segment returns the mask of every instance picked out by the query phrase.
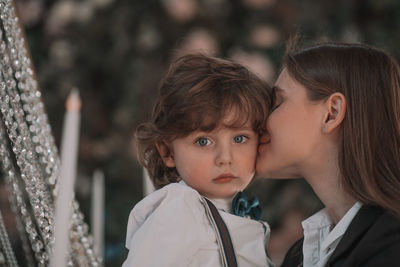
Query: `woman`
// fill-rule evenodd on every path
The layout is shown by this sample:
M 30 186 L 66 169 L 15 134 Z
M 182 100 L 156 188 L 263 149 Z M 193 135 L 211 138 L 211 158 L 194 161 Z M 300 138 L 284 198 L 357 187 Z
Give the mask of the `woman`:
M 275 103 L 271 114 L 267 122 L 266 133 L 262 135 L 259 148 L 260 155 L 257 164 L 258 176 L 276 178 L 293 178 L 304 177 L 324 204 L 324 209 L 302 222 L 304 238 L 295 243 L 287 254 L 282 266 L 376 266 L 399 266 L 400 262 L 400 72 L 398 64 L 386 53 L 375 48 L 359 44 L 326 43 L 298 50 L 290 48 L 283 61 L 283 68 L 275 85 Z

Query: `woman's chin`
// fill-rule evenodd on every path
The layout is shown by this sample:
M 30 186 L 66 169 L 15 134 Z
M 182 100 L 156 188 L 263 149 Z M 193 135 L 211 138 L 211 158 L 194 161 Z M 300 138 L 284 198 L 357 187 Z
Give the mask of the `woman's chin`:
M 269 171 L 270 170 L 256 168 L 255 178 L 257 179 L 260 178 L 275 178 L 273 174 L 273 172 Z
M 255 177 L 258 178 L 267 178 L 274 177 L 276 173 L 280 169 L 279 166 L 274 166 L 277 164 L 270 164 L 273 162 L 270 160 L 263 160 L 259 158 L 257 159 L 255 170 Z
M 260 178 L 273 179 L 294 179 L 301 178 L 301 175 L 298 175 L 291 172 L 283 171 L 282 172 L 282 169 L 275 170 L 277 169 L 270 169 L 258 167 L 258 169 L 256 165 L 256 172 L 255 177 L 256 179 Z

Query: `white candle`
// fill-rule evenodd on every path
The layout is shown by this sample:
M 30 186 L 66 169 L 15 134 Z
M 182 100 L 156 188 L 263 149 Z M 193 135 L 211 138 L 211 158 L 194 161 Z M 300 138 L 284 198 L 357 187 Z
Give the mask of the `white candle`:
M 103 259 L 104 247 L 104 174 L 101 170 L 96 170 L 93 175 L 92 189 L 91 210 L 91 215 L 92 231 L 94 242 L 94 250 L 97 256 Z
M 78 91 L 75 88 L 70 94 L 67 100 L 66 107 L 67 111 L 64 120 L 61 147 L 61 165 L 60 176 L 58 182 L 58 192 L 55 205 L 55 240 L 54 249 L 50 261 L 50 267 L 63 267 L 67 266 L 67 257 L 69 250 L 69 232 L 71 224 L 71 202 L 73 198 L 74 189 L 74 185 L 76 177 L 77 153 L 79 136 L 80 112 L 80 108 L 81 104 Z

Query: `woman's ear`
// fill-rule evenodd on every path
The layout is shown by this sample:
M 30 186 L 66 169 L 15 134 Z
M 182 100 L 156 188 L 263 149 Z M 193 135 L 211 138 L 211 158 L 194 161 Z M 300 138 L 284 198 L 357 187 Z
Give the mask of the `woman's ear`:
M 171 168 L 176 166 L 175 163 L 173 155 L 173 152 L 170 146 L 170 145 L 167 144 L 163 142 L 164 143 L 156 143 L 156 147 L 164 163 L 167 167 L 171 167 Z
M 322 130 L 325 133 L 330 133 L 336 129 L 340 126 L 344 118 L 346 111 L 346 99 L 344 95 L 341 93 L 337 92 L 332 94 L 331 94 L 325 103 L 326 111 L 324 118 Z

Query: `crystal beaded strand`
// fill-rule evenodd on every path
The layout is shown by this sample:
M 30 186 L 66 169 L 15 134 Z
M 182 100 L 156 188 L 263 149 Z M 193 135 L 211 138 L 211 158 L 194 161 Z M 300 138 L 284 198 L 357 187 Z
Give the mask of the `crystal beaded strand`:
M 18 62 L 18 64 L 13 64 L 17 71 L 15 76 L 22 92 L 21 98 L 26 116 L 28 123 L 32 122 L 29 128 L 33 130 L 33 142 L 37 144 L 35 149 L 38 154 L 42 153 L 41 162 L 46 163 L 44 176 L 50 175 L 48 181 L 50 185 L 54 185 L 59 172 L 60 161 L 58 155 L 47 117 L 44 111 L 43 105 L 40 99 L 40 93 L 37 88 L 37 83 L 33 78 L 33 73 L 29 58 L 25 55 L 27 54 L 24 44 L 24 39 L 20 37 L 20 30 L 17 23 L 17 19 L 7 21 L 7 25 L 11 33 L 7 38 L 14 41 L 14 46 L 11 41 L 9 44 L 10 48 L 12 62 Z M 90 266 L 99 266 L 98 260 L 93 253 L 93 248 L 92 240 L 88 235 L 88 225 L 84 222 L 82 213 L 80 212 L 78 203 L 74 200 L 71 233 L 73 236 L 70 241 L 76 243 L 73 247 L 80 251 L 77 254 L 85 253 Z M 11 18 L 15 17 L 12 5 L 8 9 L 7 17 Z M 81 257 L 80 261 L 84 260 Z
M 42 127 L 39 119 L 29 114 L 32 109 L 38 108 L 41 104 L 24 103 L 23 99 L 30 99 L 26 95 L 30 86 L 33 82 L 29 82 L 29 77 L 32 77 L 32 68 L 23 68 L 25 62 L 30 63 L 24 45 L 24 40 L 21 36 L 21 30 L 18 24 L 18 19 L 15 15 L 14 8 L 9 1 L 5 1 L 3 10 L 4 16 L 3 20 L 11 65 L 14 70 L 16 83 L 20 92 L 21 98 L 15 88 L 11 87 L 10 94 L 21 100 L 14 106 L 19 110 L 21 117 L 17 118 L 19 122 L 24 122 L 24 124 L 19 123 L 19 131 L 27 137 L 24 144 L 27 151 L 31 152 L 28 156 L 34 157 L 33 166 L 35 168 L 30 168 L 31 173 L 22 173 L 27 177 L 37 178 L 36 189 L 36 193 L 39 193 L 41 198 L 40 202 L 44 212 L 40 213 L 39 224 L 41 226 L 41 231 L 44 238 L 45 244 L 52 244 L 53 221 L 54 215 L 52 203 L 53 203 L 47 182 L 44 177 L 48 177 L 44 170 L 49 170 L 48 166 L 42 167 L 40 163 L 46 161 L 39 153 L 49 151 L 39 145 L 35 146 L 33 141 L 38 139 L 36 133 L 48 127 Z
M 7 54 L 7 44 L 1 39 L 0 48 L 0 59 L 1 57 L 0 67 L 2 75 L 2 79 L 0 79 L 0 96 L 1 112 L 3 116 L 4 123 L 7 129 L 8 136 L 11 141 L 12 148 L 22 179 L 25 183 L 25 189 L 28 194 L 35 218 L 39 227 L 39 233 L 45 244 L 50 244 L 50 239 L 52 236 L 52 225 L 47 218 L 51 218 L 53 213 L 51 209 L 50 203 L 46 202 L 46 195 L 50 195 L 47 188 L 40 180 L 41 176 L 36 165 L 35 155 L 32 151 L 32 147 L 30 143 L 30 137 L 28 127 L 25 121 L 24 116 L 16 86 L 16 83 L 12 76 L 13 71 L 10 65 L 10 60 Z M 48 250 L 47 253 L 41 253 L 38 260 L 39 266 L 45 266 L 48 260 Z M 0 6 L 1 11 L 0 15 L 3 22 L 8 18 L 3 13 L 6 7 Z M 4 29 L 7 30 L 7 27 L 3 24 Z M 36 247 L 31 247 L 35 251 Z
M 39 246 L 42 244 L 39 238 L 36 230 L 33 226 L 32 219 L 24 201 L 24 196 L 20 188 L 20 174 L 17 178 L 18 175 L 13 163 L 12 163 L 6 136 L 2 123 L 0 126 L 0 156 L 3 170 L 8 192 L 8 195 L 12 212 L 15 213 L 16 225 L 22 244 L 27 264 L 30 267 L 34 267 L 35 265 L 32 254 L 31 245 L 28 243 L 31 242 L 32 246 L 36 248 L 35 254 L 38 259 L 42 258 L 38 249 L 44 249 Z M 26 234 L 26 233 L 28 234 L 28 239 Z
M 35 151 L 40 157 L 40 163 L 44 165 L 45 174 L 49 177 L 48 183 L 54 185 L 56 181 L 56 178 L 59 173 L 58 167 L 60 164 L 57 154 L 58 153 L 55 144 L 44 108 L 40 98 L 41 95 L 36 81 L 33 77 L 33 69 L 25 47 L 25 41 L 22 35 L 21 30 L 18 24 L 18 19 L 15 15 L 14 8 L 10 5 L 6 11 L 8 11 L 7 18 L 14 18 L 6 21 L 7 26 L 10 30 L 7 37 L 12 41 L 10 43 L 9 41 L 11 62 L 14 62 L 15 74 L 15 78 L 21 93 L 21 99 L 24 104 L 24 109 L 26 116 L 26 120 L 29 125 L 34 127 L 32 133 L 32 139 L 35 146 Z
M 18 19 L 15 15 L 14 8 L 10 3 L 10 1 L 4 1 L 9 4 L 4 6 L 2 14 L 4 19 L 3 21 L 7 43 L 10 65 L 14 68 L 9 68 L 9 72 L 12 76 L 7 78 L 9 78 L 13 86 L 7 88 L 9 91 L 10 96 L 14 97 L 15 101 L 15 105 L 12 107 L 16 107 L 20 112 L 15 112 L 15 116 L 18 122 L 20 127 L 19 131 L 23 131 L 27 138 L 23 144 L 34 154 L 38 154 L 39 157 L 42 151 L 46 150 L 39 146 L 34 149 L 34 144 L 33 140 L 36 135 L 36 133 L 41 131 L 42 125 L 38 123 L 40 118 L 34 118 L 29 114 L 32 109 L 35 109 L 43 103 L 36 103 L 39 105 L 34 105 L 31 103 L 24 103 L 24 99 L 30 99 L 25 94 L 29 87 L 28 84 L 33 84 L 32 82 L 28 83 L 30 75 L 28 74 L 33 72 L 30 68 L 22 68 L 25 66 L 24 62 L 29 62 L 29 58 L 27 57 L 24 45 L 24 40 L 21 36 L 21 30 L 18 26 Z M 43 192 L 42 198 L 47 202 L 51 204 L 52 200 L 45 183 L 40 183 L 41 189 Z M 35 159 L 36 167 L 39 174 L 44 175 L 41 171 L 39 159 Z M 52 207 L 45 207 L 49 209 L 49 215 L 52 215 Z M 20 95 L 17 90 L 18 88 L 20 91 Z
M 18 263 L 17 262 L 13 251 L 10 243 L 6 229 L 4 224 L 2 215 L 0 210 L 0 247 L 1 247 L 4 254 L 6 266 L 11 267 L 18 267 Z
M 23 163 L 28 161 L 17 155 L 18 150 L 25 150 L 21 144 L 22 137 L 17 135 L 15 128 L 16 123 L 12 119 L 10 115 L 14 112 L 9 112 L 12 110 L 6 103 L 8 98 L 3 93 L 5 89 L 1 88 L 0 103 L 5 124 L 10 125 L 7 130 L 10 139 L 14 142 L 12 150 L 16 154 L 16 158 L 17 164 L 21 171 L 22 172 L 24 168 L 32 169 L 32 165 L 29 164 L 26 168 Z M 39 263 L 39 266 L 45 266 L 46 260 L 48 257 L 47 253 L 40 248 L 43 248 L 42 236 L 37 233 L 34 227 L 35 225 L 29 216 L 26 216 L 24 222 L 27 233 L 30 238 L 32 248 Z M 35 216 L 34 220 L 38 221 L 39 227 L 42 220 L 38 219 L 39 215 L 44 213 L 40 206 L 40 199 L 35 194 L 35 187 L 31 184 L 36 181 L 31 182 L 29 179 L 26 179 L 27 176 L 23 173 L 21 173 L 22 180 L 25 182 L 25 188 L 27 192 L 31 199 L 31 204 L 33 207 L 33 211 Z M 27 213 L 27 208 L 24 201 L 24 197 L 22 195 L 18 197 L 17 194 L 17 203 L 22 214 Z M 8 176 L 14 176 L 16 172 L 7 172 Z M 15 182 L 13 185 L 14 189 L 17 189 Z M 0 86 L 2 82 L 0 79 Z
M 25 47 L 25 41 L 22 35 L 15 12 L 12 1 L 8 0 L 0 0 L 0 16 L 5 35 L 4 41 L 0 31 L 0 43 L 1 73 L 4 78 L 0 83 L 0 102 L 2 115 L 17 163 L 23 181 L 30 200 L 34 215 L 33 222 L 29 216 L 25 216 L 27 208 L 22 197 L 11 197 L 10 201 L 15 203 L 22 222 L 25 226 L 36 259 L 40 266 L 46 266 L 53 241 L 54 214 L 53 207 L 53 199 L 49 191 L 54 189 L 59 172 L 60 161 L 48 121 L 40 96 L 36 80 L 33 77 L 33 69 Z M 99 260 L 93 254 L 91 238 L 88 234 L 88 228 L 79 209 L 79 204 L 75 200 L 73 204 L 72 226 L 70 234 L 71 238 L 71 248 L 75 251 L 71 252 L 69 264 L 77 266 L 100 266 Z M 18 178 L 12 170 L 8 186 L 14 189 L 14 194 L 21 193 L 16 183 L 11 181 L 11 177 Z M 37 223 L 39 233 L 34 230 Z M 52 190 L 55 195 L 56 190 Z

